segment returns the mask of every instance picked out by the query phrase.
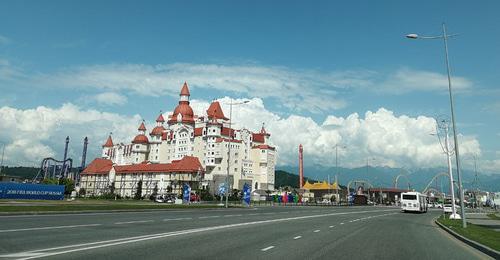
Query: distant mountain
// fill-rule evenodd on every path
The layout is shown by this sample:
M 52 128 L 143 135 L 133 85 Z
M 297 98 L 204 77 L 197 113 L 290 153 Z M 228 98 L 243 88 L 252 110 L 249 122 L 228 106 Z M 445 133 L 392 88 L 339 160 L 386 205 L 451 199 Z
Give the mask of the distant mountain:
M 330 179 L 333 183 L 337 172 L 339 183 L 346 186 L 349 181 L 360 180 L 366 180 L 376 187 L 393 187 L 395 178 L 400 174 L 406 174 L 408 182 L 405 177 L 399 177 L 398 184 L 398 188 L 407 188 L 409 180 L 411 189 L 423 190 L 436 174 L 448 172 L 446 168 L 422 168 L 405 170 L 401 168 L 381 167 L 363 167 L 350 169 L 348 168 L 340 168 L 336 171 L 334 167 L 330 168 L 326 167 L 308 167 L 306 166 L 304 170 L 304 176 L 321 181 L 327 180 L 330 175 Z M 465 170 L 461 170 L 464 189 L 474 189 L 477 187 L 482 190 L 491 191 L 500 191 L 500 174 L 490 174 L 478 173 L 479 182 L 474 182 L 475 175 L 473 171 Z M 445 191 L 449 189 L 447 183 L 449 183 L 447 176 L 440 176 L 429 186 L 438 190 L 442 189 Z M 297 175 L 298 167 L 283 166 L 276 169 L 284 171 Z M 456 176 L 453 177 L 457 180 Z M 453 173 L 456 174 L 455 170 Z
M 275 186 L 276 188 L 288 186 L 294 188 L 298 188 L 299 184 L 299 176 L 295 174 L 280 170 L 276 170 L 275 173 Z M 305 177 L 304 183 L 307 179 L 310 182 L 315 182 L 317 181 Z

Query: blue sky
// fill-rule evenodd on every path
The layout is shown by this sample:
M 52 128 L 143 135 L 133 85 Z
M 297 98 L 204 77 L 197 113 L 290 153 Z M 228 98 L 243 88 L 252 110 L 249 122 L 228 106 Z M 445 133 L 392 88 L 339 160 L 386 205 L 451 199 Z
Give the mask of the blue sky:
M 500 64 L 500 29 L 499 2 L 486 0 L 480 4 L 464 1 L 421 1 L 417 2 L 389 1 L 318 1 L 311 3 L 288 1 L 205 1 L 3 1 L 0 5 L 0 107 L 4 109 L 4 121 L 10 112 L 23 115 L 42 106 L 57 112 L 65 104 L 75 105 L 78 111 L 90 110 L 131 119 L 123 122 L 145 119 L 152 121 L 160 111 L 172 111 L 176 104 L 178 90 L 185 80 L 191 85 L 192 99 L 199 100 L 200 107 L 210 100 L 226 97 L 237 98 L 254 98 L 264 107 L 252 107 L 286 120 L 294 116 L 312 120 L 321 128 L 320 133 L 335 139 L 336 133 L 353 148 L 344 155 L 355 166 L 369 156 L 377 157 L 380 164 L 417 166 L 427 160 L 412 160 L 416 152 L 394 152 L 389 148 L 379 149 L 377 144 L 364 143 L 368 148 L 363 154 L 351 151 L 364 145 L 350 138 L 344 131 L 331 132 L 324 122 L 328 116 L 346 118 L 356 113 L 365 121 L 367 111 L 375 112 L 383 108 L 399 119 L 403 116 L 414 118 L 449 114 L 442 41 L 407 40 L 404 36 L 409 33 L 428 35 L 441 34 L 441 22 L 446 22 L 449 32 L 461 34 L 449 42 L 453 81 L 456 86 L 456 113 L 459 131 L 465 139 L 464 157 L 479 154 L 489 172 L 500 166 L 500 125 L 496 119 L 500 116 L 500 91 L 497 81 Z M 19 156 L 35 162 L 44 152 L 60 154 L 56 139 L 65 134 L 65 123 L 72 124 L 67 132 L 75 136 L 89 134 L 103 139 L 109 131 L 121 131 L 112 127 L 100 134 L 83 132 L 77 123 L 61 120 L 57 126 L 46 126 L 46 137 L 32 140 L 40 144 L 39 152 Z M 19 139 L 0 127 L 0 142 L 6 143 L 12 164 L 24 164 L 13 157 L 24 147 Z M 290 147 L 278 141 L 284 164 L 293 164 L 295 139 Z M 23 128 L 30 116 L 22 116 L 15 124 L 29 136 L 33 130 Z M 258 120 L 241 119 L 251 128 L 258 128 Z M 313 163 L 330 165 L 326 157 Z M 431 139 L 426 139 L 422 142 L 431 149 Z M 313 137 L 310 144 L 322 146 Z M 277 129 L 272 120 L 264 123 Z M 324 153 L 332 152 L 327 147 Z M 398 140 L 397 136 L 388 140 Z

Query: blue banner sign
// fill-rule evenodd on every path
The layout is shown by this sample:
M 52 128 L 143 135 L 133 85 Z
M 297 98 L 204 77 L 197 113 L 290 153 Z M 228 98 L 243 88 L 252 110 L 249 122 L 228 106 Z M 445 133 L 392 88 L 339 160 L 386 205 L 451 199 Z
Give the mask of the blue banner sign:
M 184 201 L 189 203 L 190 201 L 190 196 L 191 188 L 187 183 L 183 185 L 183 199 Z
M 21 199 L 44 200 L 64 200 L 65 185 L 54 185 L 32 184 L 22 183 L 4 182 L 0 182 L 0 199 Z
M 245 183 L 243 187 L 243 198 L 242 198 L 244 203 L 248 206 L 250 204 L 251 196 L 251 188 L 249 184 Z

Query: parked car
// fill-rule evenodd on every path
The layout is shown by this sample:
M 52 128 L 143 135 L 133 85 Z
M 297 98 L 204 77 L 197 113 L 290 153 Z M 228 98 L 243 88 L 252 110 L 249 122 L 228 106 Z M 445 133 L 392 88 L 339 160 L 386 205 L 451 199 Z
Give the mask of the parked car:
M 450 203 L 445 203 L 443 209 L 444 213 L 452 213 L 452 204 Z M 460 209 L 460 206 L 459 205 L 455 205 L 455 206 L 457 213 Z

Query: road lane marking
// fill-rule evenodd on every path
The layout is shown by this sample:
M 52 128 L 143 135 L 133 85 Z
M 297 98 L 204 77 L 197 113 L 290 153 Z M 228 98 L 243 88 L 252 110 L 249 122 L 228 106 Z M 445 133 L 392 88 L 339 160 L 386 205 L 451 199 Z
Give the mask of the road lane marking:
M 341 215 L 368 213 L 394 211 L 394 209 L 387 209 L 385 210 L 362 211 L 340 212 L 325 214 L 311 215 L 276 219 L 264 220 L 216 226 L 183 230 L 163 233 L 158 233 L 149 235 L 139 236 L 117 239 L 71 245 L 36 250 L 32 250 L 24 252 L 17 252 L 20 254 L 27 253 L 45 252 L 41 254 L 24 258 L 25 259 L 31 259 L 65 254 L 69 253 L 89 250 L 94 249 L 114 246 L 164 238 L 189 234 L 233 228 L 249 226 L 261 224 L 299 220 Z M 61 249 L 63 251 L 54 251 Z M 1 258 L 4 255 L 0 255 Z
M 343 221 L 341 224 L 340 222 L 340 225 L 344 225 Z
M 320 230 L 315 230 L 312 232 L 316 233 L 320 232 Z
M 233 217 L 242 216 L 242 214 L 233 214 L 229 215 L 224 215 L 224 217 Z
M 83 225 L 77 225 L 59 226 L 40 227 L 32 228 L 14 229 L 4 230 L 0 230 L 0 233 L 14 232 L 25 231 L 45 230 L 54 229 L 74 228 L 82 227 L 85 227 L 98 226 L 103 224 L 85 224 Z
M 329 225 L 329 228 L 333 228 L 334 226 L 335 225 L 331 225 L 330 227 Z
M 274 248 L 274 246 L 270 246 L 262 249 L 260 250 L 264 252 L 269 250 L 273 248 Z
M 134 221 L 120 222 L 116 222 L 113 224 L 120 225 L 127 224 L 142 223 L 153 222 L 153 220 L 142 220 L 138 221 Z
M 203 217 L 199 217 L 199 219 L 205 219 L 214 218 L 218 218 L 221 216 L 205 216 Z
M 302 236 L 297 236 L 292 239 L 296 240 L 302 238 Z
M 171 221 L 186 220 L 190 220 L 193 218 L 189 217 L 184 217 L 186 218 L 177 218 L 167 219 L 163 219 L 163 221 Z
M 259 215 L 262 213 L 251 213 L 253 214 L 248 214 L 248 216 L 252 216 Z

